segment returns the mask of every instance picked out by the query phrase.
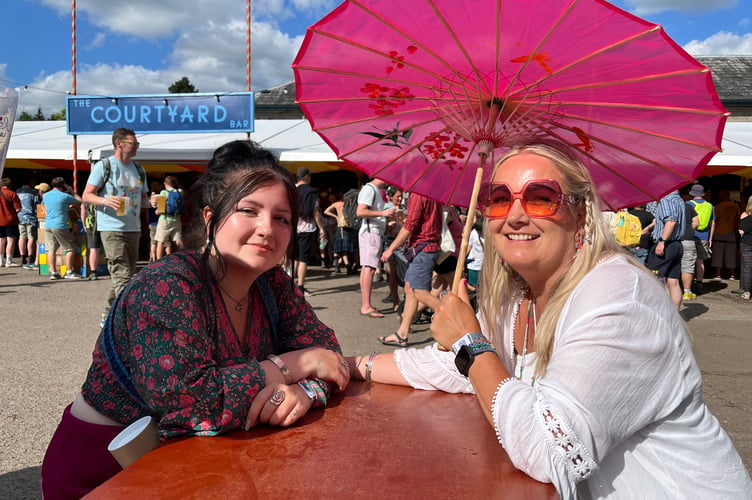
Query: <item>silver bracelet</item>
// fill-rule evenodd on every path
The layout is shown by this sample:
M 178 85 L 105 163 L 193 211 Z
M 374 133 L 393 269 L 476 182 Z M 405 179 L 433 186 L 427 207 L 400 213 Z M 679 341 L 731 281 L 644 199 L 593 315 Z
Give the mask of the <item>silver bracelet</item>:
M 272 353 L 266 358 L 275 364 L 279 369 L 284 379 L 286 385 L 292 385 L 293 381 L 292 375 L 289 369 L 282 359 Z
M 373 351 L 375 352 L 370 353 L 365 365 L 366 370 L 365 373 L 365 381 L 367 382 L 371 382 L 372 369 L 374 360 L 377 355 L 377 352 Z

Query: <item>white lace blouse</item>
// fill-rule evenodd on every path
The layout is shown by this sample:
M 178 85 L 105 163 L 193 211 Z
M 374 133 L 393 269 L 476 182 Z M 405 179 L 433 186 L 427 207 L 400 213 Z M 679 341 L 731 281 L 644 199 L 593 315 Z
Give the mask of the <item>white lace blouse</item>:
M 516 466 L 538 481 L 554 483 L 561 498 L 658 499 L 752 498 L 752 483 L 733 444 L 704 403 L 701 393 L 701 375 L 692 352 L 685 326 L 662 286 L 648 273 L 631 265 L 619 255 L 595 267 L 573 291 L 558 321 L 553 353 L 545 376 L 534 380 L 535 354 L 527 354 L 523 379 L 501 382 L 491 407 L 498 439 Z M 453 353 L 440 351 L 433 345 L 426 348 L 395 350 L 395 360 L 404 378 L 416 389 L 474 393 L 470 382 L 456 371 Z M 520 302 L 509 305 L 495 331 L 486 333 L 500 349 L 499 356 L 509 373 L 520 373 L 513 352 L 513 328 Z

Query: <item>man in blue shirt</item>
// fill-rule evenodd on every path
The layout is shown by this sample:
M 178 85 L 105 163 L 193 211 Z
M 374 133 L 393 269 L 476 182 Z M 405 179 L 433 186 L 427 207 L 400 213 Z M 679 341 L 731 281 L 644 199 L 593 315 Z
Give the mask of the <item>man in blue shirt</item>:
M 664 280 L 672 301 L 679 310 L 681 305 L 683 293 L 680 282 L 681 274 L 681 261 L 683 253 L 682 241 L 685 224 L 685 203 L 676 190 L 665 196 L 659 201 L 655 210 L 655 225 L 653 231 L 653 238 L 655 242 L 648 257 L 647 267 L 654 271 L 658 277 Z
M 115 152 L 113 156 L 98 162 L 93 166 L 83 194 L 83 201 L 97 208 L 97 229 L 100 233 L 112 283 L 100 324 L 103 325 L 115 297 L 128 283 L 136 271 L 141 230 L 141 210 L 149 206 L 148 191 L 144 170 L 133 159 L 137 153 L 139 144 L 133 130 L 118 127 L 112 134 L 112 141 Z
M 51 280 L 58 280 L 62 278 L 56 267 L 56 253 L 58 246 L 63 248 L 66 267 L 65 279 L 77 279 L 81 276 L 73 271 L 73 265 L 76 243 L 76 238 L 69 223 L 69 209 L 72 205 L 76 206 L 80 203 L 81 199 L 65 182 L 62 177 L 57 177 L 52 180 L 52 190 L 44 194 L 42 202 L 45 206 L 46 211 L 45 226 L 45 236 L 47 244 L 49 275 Z

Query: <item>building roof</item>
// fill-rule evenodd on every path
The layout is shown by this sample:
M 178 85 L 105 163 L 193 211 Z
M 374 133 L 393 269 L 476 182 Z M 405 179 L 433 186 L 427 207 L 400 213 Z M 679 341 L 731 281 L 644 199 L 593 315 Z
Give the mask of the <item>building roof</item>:
M 696 56 L 697 60 L 710 68 L 717 91 L 722 102 L 726 104 L 731 104 L 741 101 L 752 102 L 752 56 L 743 56 Z
M 295 105 L 295 94 L 296 86 L 294 80 L 271 88 L 254 92 L 254 101 L 256 107 L 279 106 Z
M 694 57 L 700 62 L 710 68 L 717 91 L 722 102 L 727 105 L 744 102 L 748 103 L 752 102 L 752 56 L 741 56 L 700 56 Z M 296 87 L 294 80 L 255 93 L 255 103 L 257 108 L 298 107 L 295 103 Z

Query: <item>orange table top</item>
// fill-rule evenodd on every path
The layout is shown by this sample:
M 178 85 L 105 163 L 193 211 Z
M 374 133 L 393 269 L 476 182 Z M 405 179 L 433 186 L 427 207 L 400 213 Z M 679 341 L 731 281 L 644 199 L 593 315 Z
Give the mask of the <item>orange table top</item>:
M 220 495 L 230 498 L 400 498 L 503 498 L 558 499 L 553 485 L 536 482 L 512 465 L 482 413 L 474 396 L 449 394 L 387 385 L 352 382 L 344 393 L 332 396 L 328 408 L 313 410 L 290 428 L 263 427 L 211 437 L 192 437 L 171 440 L 140 459 L 87 496 L 92 499 L 133 498 L 206 498 Z

